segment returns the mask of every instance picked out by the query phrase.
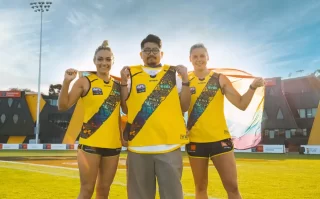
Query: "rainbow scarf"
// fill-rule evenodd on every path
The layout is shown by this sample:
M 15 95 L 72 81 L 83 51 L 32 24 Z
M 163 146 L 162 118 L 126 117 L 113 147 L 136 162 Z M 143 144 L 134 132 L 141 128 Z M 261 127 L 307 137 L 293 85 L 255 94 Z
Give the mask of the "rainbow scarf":
M 246 149 L 251 148 L 259 144 L 261 140 L 261 128 L 263 117 L 264 105 L 265 87 L 257 88 L 251 102 L 245 111 L 241 111 L 233 105 L 225 98 L 224 109 L 225 115 L 227 122 L 228 127 L 231 134 L 235 149 Z M 208 70 L 213 70 L 214 72 L 223 74 L 231 81 L 235 89 L 242 95 L 246 92 L 251 84 L 255 77 L 248 73 L 243 71 L 229 68 L 211 68 Z

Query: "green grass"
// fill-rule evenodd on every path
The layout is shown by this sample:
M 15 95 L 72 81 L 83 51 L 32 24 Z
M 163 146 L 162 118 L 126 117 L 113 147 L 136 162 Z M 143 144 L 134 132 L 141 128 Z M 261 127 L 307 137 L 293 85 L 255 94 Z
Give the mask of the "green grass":
M 258 154 L 236 153 L 238 169 L 239 187 L 244 199 L 302 199 L 316 199 L 320 194 L 320 156 L 292 154 L 287 155 L 281 154 Z M 22 198 L 31 199 L 62 198 L 67 199 L 76 198 L 79 190 L 79 179 L 77 170 L 73 170 L 53 168 L 30 165 L 13 164 L 8 162 L 0 162 L 0 173 L 1 177 L 0 184 L 0 199 L 18 199 Z M 227 198 L 219 177 L 214 167 L 209 167 L 209 181 L 208 194 L 217 198 Z M 112 186 L 110 198 L 115 199 L 126 199 L 125 182 L 126 184 L 125 170 L 118 170 L 115 180 L 115 184 Z M 21 154 L 32 156 L 36 155 L 41 156 L 50 156 L 76 155 L 76 151 L 14 151 L 0 151 L 0 156 L 17 155 Z M 187 167 L 184 170 L 182 180 L 185 193 L 193 194 L 194 190 L 193 179 L 191 169 Z M 190 196 L 185 198 L 190 199 L 195 197 Z M 124 157 L 127 154 L 123 153 Z

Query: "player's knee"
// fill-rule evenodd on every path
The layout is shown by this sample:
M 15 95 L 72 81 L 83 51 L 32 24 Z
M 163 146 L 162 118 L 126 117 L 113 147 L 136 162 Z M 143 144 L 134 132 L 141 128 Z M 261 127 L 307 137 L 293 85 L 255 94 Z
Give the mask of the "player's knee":
M 90 184 L 82 184 L 81 187 L 81 191 L 80 189 L 81 194 L 83 197 L 83 198 L 87 199 L 86 198 L 90 199 L 93 194 L 94 190 L 94 185 Z
M 96 190 L 96 195 L 100 197 L 101 198 L 107 198 L 109 194 L 110 188 L 110 184 L 104 184 L 100 185 L 97 185 Z
M 93 195 L 92 194 L 94 191 L 94 187 L 95 183 L 81 183 L 81 192 L 89 194 Z
M 238 185 L 236 181 L 230 181 L 225 184 L 225 188 L 228 193 L 237 193 L 239 192 Z
M 204 182 L 198 183 L 195 185 L 197 193 L 203 193 L 207 192 L 207 190 L 208 182 L 206 181 L 202 181 Z

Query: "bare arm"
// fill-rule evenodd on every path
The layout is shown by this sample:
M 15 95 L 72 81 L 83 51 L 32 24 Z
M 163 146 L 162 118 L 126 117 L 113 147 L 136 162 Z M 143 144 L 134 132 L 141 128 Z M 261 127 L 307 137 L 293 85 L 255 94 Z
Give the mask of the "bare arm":
M 128 98 L 129 94 L 129 92 L 127 86 L 121 86 L 121 108 L 123 113 L 126 114 L 128 113 L 128 107 L 127 109 L 126 99 Z M 122 83 L 122 85 L 126 85 L 128 83 Z
M 128 78 L 130 74 L 129 70 L 131 69 L 127 66 L 124 66 L 120 73 L 121 75 L 121 90 L 120 94 L 121 98 L 121 103 L 120 101 L 121 108 L 123 113 L 126 114 L 128 113 L 128 109 L 127 106 L 126 101 L 129 95 L 128 84 Z
M 180 103 L 182 111 L 183 112 L 187 112 L 189 108 L 191 100 L 191 95 L 189 86 L 184 86 L 183 84 L 181 89 L 180 96 Z M 181 81 L 187 84 L 188 80 L 186 81 Z
M 122 124 L 121 113 L 119 116 L 119 124 L 120 134 L 120 138 L 122 145 L 122 146 L 127 147 L 128 146 L 128 142 L 124 140 L 123 136 L 124 126 L 122 129 Z
M 177 84 L 182 84 L 181 92 L 180 93 L 180 104 L 182 112 L 187 112 L 189 108 L 191 100 L 191 94 L 190 89 L 188 85 L 183 85 L 184 84 L 188 84 L 189 82 L 188 76 L 187 67 L 186 67 L 182 65 L 177 65 L 175 68 L 177 72 L 181 77 L 182 83 L 177 81 Z
M 235 89 L 230 81 L 226 76 L 222 75 L 220 75 L 220 84 L 225 95 L 228 100 L 235 106 L 241 110 L 246 110 L 252 99 L 255 92 L 255 90 L 248 88 L 247 92 L 241 96 L 237 90 Z
M 69 94 L 68 92 L 71 81 L 65 80 L 64 80 L 60 93 L 58 101 L 58 110 L 61 111 L 65 111 L 67 110 L 74 105 L 85 91 L 85 89 L 84 88 L 87 80 L 83 77 L 83 78 L 78 79 L 73 86 Z

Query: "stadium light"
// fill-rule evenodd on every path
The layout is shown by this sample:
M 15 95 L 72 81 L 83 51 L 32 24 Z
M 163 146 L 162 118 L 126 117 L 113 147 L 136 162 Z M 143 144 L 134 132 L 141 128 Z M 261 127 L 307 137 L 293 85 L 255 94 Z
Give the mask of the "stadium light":
M 52 2 L 48 1 L 47 2 L 39 1 L 38 2 L 34 2 L 30 3 L 30 7 L 35 11 L 33 12 L 39 12 L 41 17 L 40 30 L 40 46 L 39 61 L 39 65 L 38 84 L 38 88 L 37 107 L 37 117 L 35 130 L 34 132 L 36 136 L 36 144 L 38 144 L 38 140 L 40 131 L 39 123 L 40 117 L 40 105 L 41 93 L 40 89 L 41 79 L 41 61 L 42 43 L 42 22 L 43 14 L 44 12 L 48 12 L 50 9 L 51 4 L 52 6 Z

